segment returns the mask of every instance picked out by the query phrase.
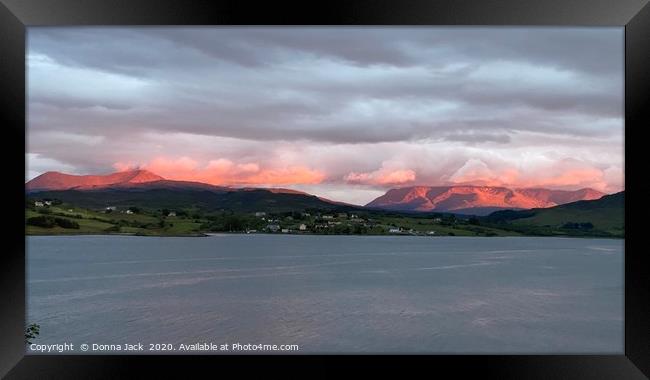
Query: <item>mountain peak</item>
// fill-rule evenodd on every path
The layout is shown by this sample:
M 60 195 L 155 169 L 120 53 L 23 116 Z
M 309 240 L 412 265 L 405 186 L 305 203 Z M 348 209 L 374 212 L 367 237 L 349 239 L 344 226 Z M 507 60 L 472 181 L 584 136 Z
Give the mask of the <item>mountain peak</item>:
M 164 180 L 164 178 L 146 170 L 142 169 L 135 169 L 126 171 L 112 173 L 105 175 L 76 175 L 63 173 L 54 171 L 50 171 L 42 174 L 27 182 L 26 187 L 27 190 L 58 190 L 81 189 L 87 189 L 98 188 L 117 185 L 137 184 Z

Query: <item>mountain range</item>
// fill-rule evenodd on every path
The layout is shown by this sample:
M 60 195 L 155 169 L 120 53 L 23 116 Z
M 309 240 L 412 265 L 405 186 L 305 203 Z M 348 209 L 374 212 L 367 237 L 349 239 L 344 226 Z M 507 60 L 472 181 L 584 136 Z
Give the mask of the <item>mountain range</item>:
M 604 193 L 588 188 L 571 191 L 563 190 L 554 190 L 539 188 L 509 189 L 505 187 L 487 186 L 417 186 L 392 189 L 385 194 L 368 203 L 365 207 L 401 211 L 413 211 L 428 212 L 432 211 L 451 212 L 462 214 L 485 215 L 498 210 L 507 209 L 521 209 L 546 208 L 582 200 L 592 200 L 601 198 Z
M 295 190 L 279 188 L 238 188 L 212 185 L 199 182 L 169 180 L 146 170 L 138 169 L 102 175 L 75 175 L 56 172 L 47 172 L 27 182 L 25 190 L 29 193 L 39 193 L 40 197 L 56 198 L 88 207 L 131 205 L 135 204 L 153 207 L 176 207 L 180 204 L 211 209 L 231 209 L 237 211 L 288 211 L 309 208 L 334 209 L 362 207 L 331 200 Z M 459 214 L 486 215 L 496 210 L 546 208 L 582 200 L 600 199 L 605 194 L 589 188 L 572 191 L 537 188 L 523 189 L 513 189 L 491 186 L 464 186 L 417 186 L 392 189 L 364 206 L 364 208 L 413 212 L 451 212 Z

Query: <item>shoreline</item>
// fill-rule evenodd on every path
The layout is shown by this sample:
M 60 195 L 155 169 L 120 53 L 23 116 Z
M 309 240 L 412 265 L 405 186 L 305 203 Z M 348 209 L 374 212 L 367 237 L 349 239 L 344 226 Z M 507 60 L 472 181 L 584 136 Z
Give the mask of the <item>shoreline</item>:
M 399 234 L 327 234 L 305 233 L 267 233 L 261 232 L 255 233 L 233 232 L 204 232 L 206 233 L 188 234 L 173 234 L 149 235 L 133 233 L 73 233 L 43 234 L 25 234 L 25 237 L 40 236 L 121 236 L 148 237 L 157 237 L 161 238 L 174 237 L 209 237 L 227 235 L 235 235 L 294 236 L 338 236 L 359 237 L 363 236 L 372 237 L 402 237 L 425 238 L 532 238 L 560 238 L 583 239 L 598 239 L 625 240 L 625 237 L 605 236 L 575 236 L 559 235 L 555 236 L 543 235 L 518 235 L 496 236 L 474 236 L 452 235 L 421 235 Z

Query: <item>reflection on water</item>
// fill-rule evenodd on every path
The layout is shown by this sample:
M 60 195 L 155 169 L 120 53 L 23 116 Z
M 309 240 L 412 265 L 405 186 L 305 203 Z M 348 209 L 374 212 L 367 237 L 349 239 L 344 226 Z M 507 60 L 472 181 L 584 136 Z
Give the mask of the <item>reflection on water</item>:
M 301 353 L 331 352 L 352 353 L 390 352 L 395 353 L 617 353 L 623 352 L 623 241 L 602 239 L 343 236 L 221 235 L 203 238 L 170 238 L 115 236 L 28 237 L 27 259 L 28 321 L 41 324 L 41 334 L 35 343 L 99 343 L 103 344 L 148 343 L 192 344 L 198 342 L 230 343 L 299 344 Z

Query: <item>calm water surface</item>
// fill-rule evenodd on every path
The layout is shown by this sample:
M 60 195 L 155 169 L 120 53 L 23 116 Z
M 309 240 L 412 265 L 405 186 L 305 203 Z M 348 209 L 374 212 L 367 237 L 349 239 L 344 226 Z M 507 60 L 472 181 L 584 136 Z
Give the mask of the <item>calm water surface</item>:
M 224 235 L 201 238 L 172 238 L 121 236 L 27 237 L 27 271 L 28 321 L 41 324 L 41 334 L 34 343 L 114 344 L 137 343 L 193 344 L 197 342 L 271 344 L 298 344 L 302 353 L 619 353 L 623 352 L 623 240 L 514 237 L 503 238 L 346 236 L 250 235 Z

